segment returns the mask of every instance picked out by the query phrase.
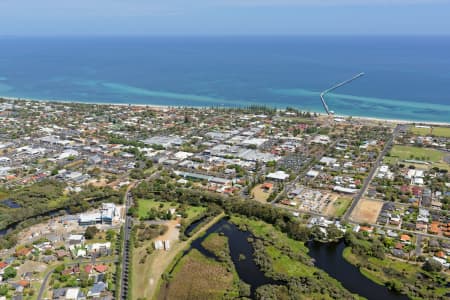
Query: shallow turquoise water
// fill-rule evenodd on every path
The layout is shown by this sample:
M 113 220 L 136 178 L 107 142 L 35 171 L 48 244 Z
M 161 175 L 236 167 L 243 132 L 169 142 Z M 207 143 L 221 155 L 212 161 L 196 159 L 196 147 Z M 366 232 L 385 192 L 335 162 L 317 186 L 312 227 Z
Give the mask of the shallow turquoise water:
M 304 110 L 323 111 L 319 96 L 321 91 L 360 72 L 366 72 L 364 76 L 326 95 L 328 106 L 338 114 L 398 119 L 450 122 L 450 37 L 233 37 L 193 37 L 75 38 L 5 38 L 0 38 L 0 95 L 40 99 L 71 100 L 90 102 L 209 106 L 232 106 L 262 104 L 279 107 L 294 106 Z

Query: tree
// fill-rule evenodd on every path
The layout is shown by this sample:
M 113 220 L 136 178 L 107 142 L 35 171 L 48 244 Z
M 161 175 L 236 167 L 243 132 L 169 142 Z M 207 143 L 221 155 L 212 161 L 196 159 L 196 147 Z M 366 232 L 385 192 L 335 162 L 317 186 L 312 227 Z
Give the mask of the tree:
M 99 231 L 96 226 L 88 226 L 86 229 L 85 234 L 85 238 L 89 240 L 89 239 L 93 239 L 98 232 Z
M 0 296 L 6 296 L 8 294 L 9 288 L 7 285 L 0 285 Z
M 251 293 L 250 285 L 242 281 L 240 281 L 239 284 L 239 295 L 242 297 L 248 297 L 252 294 Z
M 431 272 L 438 272 L 442 270 L 442 266 L 440 262 L 432 258 L 430 258 L 424 263 L 422 268 L 426 271 Z
M 115 235 L 115 234 L 114 230 L 110 229 L 108 229 L 106 233 L 106 238 L 108 241 L 112 241 L 114 239 Z
M 327 229 L 327 235 L 329 240 L 336 240 L 342 237 L 344 233 L 333 224 L 331 224 Z
M 15 268 L 11 267 L 7 267 L 4 271 L 3 276 L 3 280 L 11 279 L 15 278 L 17 274 L 17 270 Z
M 372 256 L 373 256 L 380 259 L 384 259 L 385 252 L 384 251 L 384 245 L 377 239 L 376 239 L 372 242 L 370 250 Z

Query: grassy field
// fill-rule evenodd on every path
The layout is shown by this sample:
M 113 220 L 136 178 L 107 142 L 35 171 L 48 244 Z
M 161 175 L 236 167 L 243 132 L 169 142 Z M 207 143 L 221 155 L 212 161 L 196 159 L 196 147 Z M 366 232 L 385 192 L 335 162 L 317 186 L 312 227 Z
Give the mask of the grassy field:
M 438 275 L 424 271 L 419 265 L 408 263 L 399 260 L 389 259 L 391 258 L 380 259 L 373 257 L 361 257 L 353 254 L 350 247 L 347 247 L 343 253 L 343 257 L 350 263 L 354 265 L 360 265 L 360 272 L 366 277 L 376 283 L 382 285 L 386 284 L 387 282 L 398 281 L 404 285 L 407 284 L 414 286 L 419 287 L 423 297 L 429 297 L 433 296 L 437 299 L 442 299 L 446 293 L 450 292 L 450 289 L 444 287 L 432 289 L 428 288 L 432 282 L 437 280 Z M 417 283 L 418 274 L 422 274 L 422 277 L 430 279 L 423 279 L 418 286 Z M 408 296 L 417 299 L 422 298 L 415 295 L 409 294 Z M 448 275 L 442 275 L 448 281 Z
M 175 268 L 173 273 L 173 277 L 166 288 L 162 290 L 159 299 L 223 299 L 226 294 L 233 289 L 233 273 L 228 271 L 226 265 L 206 257 L 194 248 L 186 256 L 182 258 Z
M 384 157 L 384 162 L 390 164 L 394 164 L 404 160 L 420 160 L 428 162 L 431 162 L 431 164 L 411 164 L 416 166 L 416 168 L 421 169 L 428 169 L 432 167 L 437 167 L 441 169 L 446 169 L 450 171 L 450 164 L 446 163 L 443 159 L 446 155 L 445 153 L 438 150 L 427 148 L 399 145 L 395 145 L 390 152 L 390 156 Z
M 395 157 L 401 160 L 406 160 L 411 159 L 427 161 L 434 162 L 438 162 L 442 160 L 445 155 L 443 152 L 433 149 L 419 147 L 399 145 L 395 145 L 390 152 L 391 157 Z
M 439 137 L 450 137 L 450 128 L 448 127 L 433 127 L 432 130 L 429 128 L 422 128 L 412 127 L 411 130 L 412 133 L 418 135 L 429 135 Z
M 177 208 L 177 209 L 181 206 L 177 203 L 163 202 L 147 199 L 138 199 L 138 218 L 145 218 L 150 210 L 153 208 L 159 211 L 167 211 L 171 208 Z M 186 206 L 187 220 L 188 221 L 192 220 L 198 216 L 202 213 L 206 211 L 206 207 L 194 206 Z
M 143 218 L 147 216 L 148 212 L 149 211 L 153 208 L 157 209 L 158 210 L 162 210 L 166 211 L 170 208 L 172 207 L 176 207 L 176 205 L 171 205 L 171 203 L 169 202 L 158 202 L 153 200 L 143 199 L 139 199 L 138 206 L 138 214 L 139 218 Z
M 347 210 L 351 203 L 352 199 L 348 197 L 340 197 L 333 202 L 329 204 L 327 211 L 327 215 L 333 216 L 336 217 L 341 217 L 345 212 Z

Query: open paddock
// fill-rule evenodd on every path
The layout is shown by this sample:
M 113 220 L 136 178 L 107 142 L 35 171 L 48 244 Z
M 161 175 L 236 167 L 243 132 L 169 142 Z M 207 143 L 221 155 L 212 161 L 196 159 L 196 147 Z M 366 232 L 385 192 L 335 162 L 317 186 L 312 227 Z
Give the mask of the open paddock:
M 382 201 L 371 200 L 367 199 L 361 199 L 353 211 L 350 218 L 352 220 L 361 223 L 367 223 L 372 224 L 376 223 L 379 214 L 381 210 L 383 205 Z

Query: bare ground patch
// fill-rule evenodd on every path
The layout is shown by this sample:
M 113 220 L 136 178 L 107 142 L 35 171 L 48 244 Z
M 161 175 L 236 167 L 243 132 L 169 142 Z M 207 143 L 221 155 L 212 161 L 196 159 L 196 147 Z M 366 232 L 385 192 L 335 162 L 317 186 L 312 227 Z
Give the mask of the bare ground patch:
M 373 224 L 375 223 L 382 208 L 383 202 L 374 200 L 363 199 L 359 201 L 359 202 L 353 211 L 351 215 L 351 219 L 354 221 L 361 223 L 368 223 Z
M 267 203 L 267 199 L 268 199 L 273 189 L 273 188 L 268 189 L 264 189 L 262 188 L 263 186 L 264 185 L 261 184 L 257 185 L 252 189 L 251 194 L 257 202 Z

